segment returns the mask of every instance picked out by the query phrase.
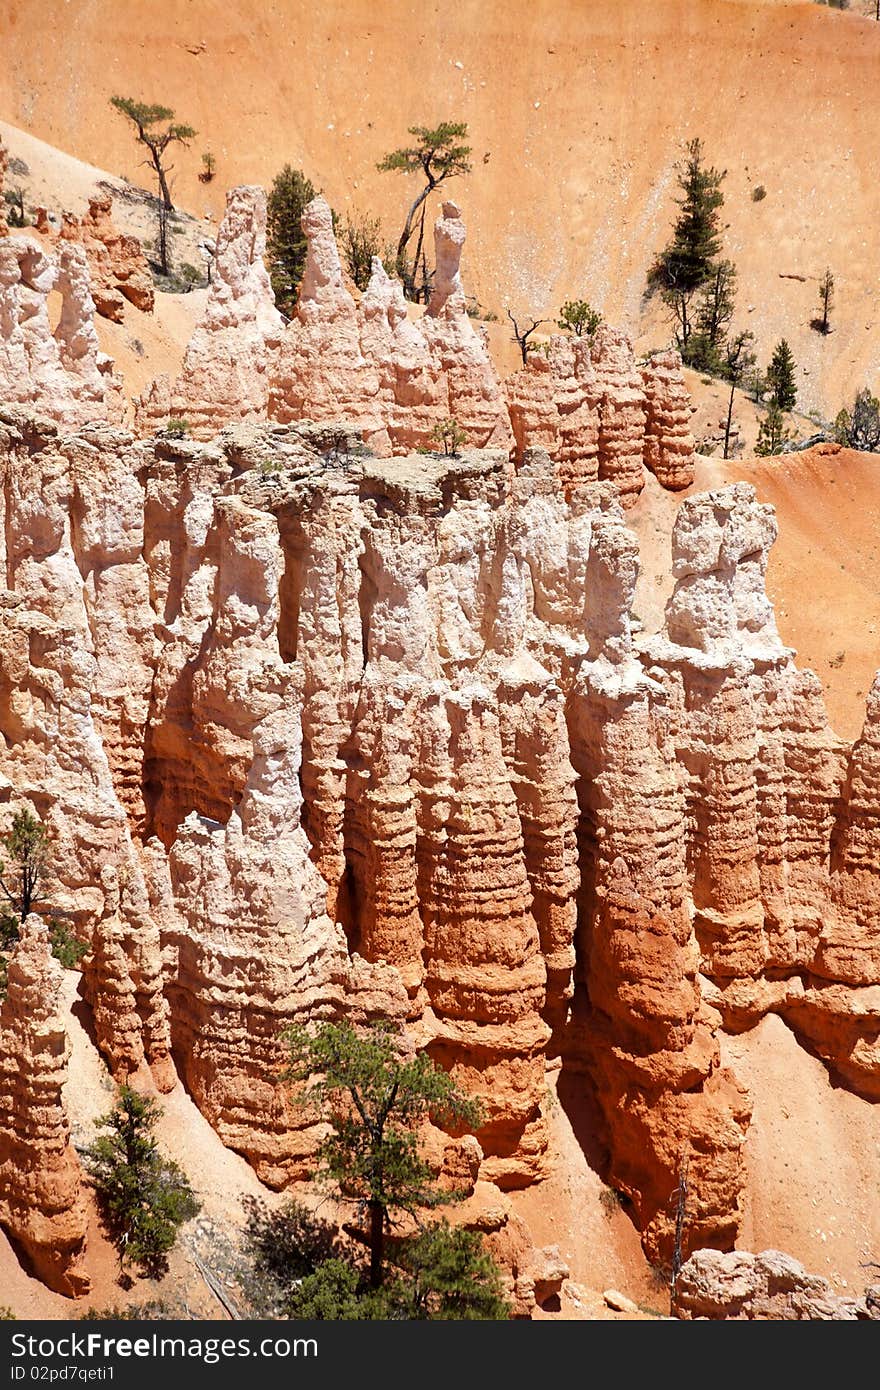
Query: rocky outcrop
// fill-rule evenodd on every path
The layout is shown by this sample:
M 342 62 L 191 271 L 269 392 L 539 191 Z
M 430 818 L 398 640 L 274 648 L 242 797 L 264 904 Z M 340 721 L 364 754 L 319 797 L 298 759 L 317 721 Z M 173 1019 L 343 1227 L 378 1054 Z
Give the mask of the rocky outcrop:
M 260 189 L 232 189 L 218 242 L 216 270 L 205 317 L 188 348 L 182 372 L 174 384 L 160 377 L 136 405 L 137 429 L 148 434 L 173 417 L 186 418 L 193 436 L 205 440 L 227 423 L 271 417 L 283 423 L 310 420 L 356 430 L 366 447 L 379 456 L 438 447 L 438 425 L 454 418 L 470 447 L 505 447 L 520 463 L 528 447 L 546 448 L 566 489 L 599 479 L 613 481 L 625 506 L 634 501 L 644 484 L 643 460 L 665 487 L 682 488 L 692 481 L 694 448 L 689 428 L 689 403 L 676 353 L 657 353 L 639 370 L 627 336 L 602 326 L 591 343 L 557 335 L 502 387 L 485 341 L 467 311 L 460 265 L 466 230 L 457 204 L 445 202 L 435 225 L 435 273 L 431 299 L 421 319 L 412 319 L 400 285 L 375 258 L 369 285 L 357 305 L 344 278 L 328 203 L 319 196 L 303 212 L 308 257 L 293 321 L 282 331 L 262 261 L 265 245 L 265 199 Z
M 526 366 L 505 380 L 504 389 L 515 440 L 515 458 L 519 463 L 530 446 L 544 447 L 554 461 L 561 485 L 567 489 L 598 478 L 613 481 L 625 507 L 635 502 L 644 484 L 643 463 L 665 487 L 678 491 L 693 482 L 694 442 L 690 430 L 690 404 L 676 352 L 656 353 L 638 369 L 628 338 L 602 326 L 592 341 L 555 334 L 542 349 L 530 352 Z
M 641 375 L 636 365 L 631 342 L 627 335 L 604 324 L 598 328 L 592 342 L 591 357 L 600 396 L 599 415 L 599 477 L 613 482 L 625 507 L 635 501 L 643 485 L 643 460 L 646 432 L 646 399 Z
M 641 370 L 646 406 L 645 435 L 643 459 L 646 467 L 655 475 L 662 486 L 674 492 L 690 486 L 694 479 L 694 441 L 690 426 L 691 409 L 689 397 L 684 383 L 680 355 L 674 350 L 652 353 Z
M 264 262 L 266 242 L 266 195 L 260 187 L 239 185 L 227 194 L 226 210 L 217 237 L 212 277 L 203 319 L 187 346 L 180 374 L 172 383 L 162 375 L 135 404 L 136 429 L 145 434 L 165 425 L 169 418 L 185 419 L 194 438 L 209 438 L 225 424 L 266 418 L 269 399 L 269 363 L 277 349 L 282 325 Z
M 457 420 L 471 447 L 503 447 L 509 451 L 512 444 L 511 432 L 500 384 L 484 338 L 476 331 L 468 314 L 460 272 L 460 263 L 466 232 L 459 207 L 454 202 L 444 202 L 435 226 L 435 271 L 431 296 L 426 312 L 419 326 L 445 386 L 445 416 Z
M 369 448 L 381 455 L 391 453 L 389 437 L 379 407 L 379 384 L 376 366 L 365 358 L 361 349 L 358 311 L 344 281 L 333 229 L 332 211 L 321 195 L 307 205 L 301 222 L 309 246 L 294 319 L 284 334 L 272 369 L 269 414 L 283 423 L 302 419 L 343 422 L 356 430 Z
M 672 1312 L 681 1319 L 744 1320 L 875 1320 L 880 1318 L 880 1289 L 872 1288 L 861 1298 L 841 1297 L 824 1277 L 809 1274 L 797 1260 L 777 1250 L 766 1250 L 757 1255 L 738 1250 L 725 1253 L 709 1249 L 702 1249 L 695 1252 L 680 1270 L 674 1290 Z
M 5 405 L 24 405 L 71 430 L 95 420 L 121 421 L 125 412 L 121 380 L 114 373 L 112 360 L 100 351 L 94 324 L 94 308 L 85 253 L 81 247 L 67 243 L 60 245 L 57 256 L 47 253 L 29 239 L 8 236 L 0 244 L 0 395 Z M 61 296 L 61 314 L 54 333 L 50 325 L 48 298 L 53 291 Z
M 72 1297 L 89 1290 L 89 1281 L 81 1267 L 88 1227 L 79 1164 L 71 1144 L 63 1097 L 69 1048 L 60 1002 L 63 971 L 50 953 L 47 929 L 37 916 L 30 915 L 8 962 L 8 990 L 0 1011 L 0 1225 L 23 1250 L 36 1272 L 52 1289 Z
M 778 635 L 763 583 L 776 521 L 745 484 L 688 499 L 680 507 L 671 549 L 675 586 L 660 635 L 637 640 L 630 619 L 639 560 L 614 480 L 559 482 L 558 460 L 530 447 L 511 471 L 507 449 L 365 457 L 362 423 L 236 423 L 212 441 L 137 440 L 104 424 L 63 437 L 52 427 L 11 411 L 2 415 L 4 623 L 0 630 L 0 787 L 5 802 L 32 801 L 56 843 L 51 891 L 93 946 L 84 978 L 100 1044 L 116 1075 L 173 1081 L 172 1048 L 191 1092 L 218 1132 L 276 1186 L 306 1171 L 319 1134 L 310 1119 L 287 1108 L 280 1029 L 291 1019 L 391 1016 L 482 1101 L 477 1180 L 510 1190 L 547 1173 L 546 1061 L 561 1059 L 567 1082 L 596 1092 L 614 1187 L 628 1195 L 652 1259 L 669 1258 L 679 1191 L 685 1191 L 686 1248 L 735 1245 L 750 1097 L 720 1061 L 719 1031 L 747 1027 L 774 1008 L 852 1085 L 870 1095 L 877 1083 L 874 944 L 879 694 L 871 695 L 864 737 L 851 751 L 830 733 L 816 678 L 797 669 Z M 340 299 L 325 228 L 318 231 L 308 290 L 315 320 Z M 376 335 L 401 328 L 396 290 L 375 274 Z M 617 435 L 636 456 L 634 421 L 646 396 L 631 385 Z M 376 386 L 392 401 L 391 375 Z
M 112 221 L 112 198 L 107 195 L 90 197 L 87 213 L 80 219 L 68 211 L 63 214 L 59 235 L 59 240 L 81 245 L 85 251 L 89 267 L 92 293 L 97 313 L 115 322 L 123 322 L 125 300 L 144 312 L 152 312 L 154 307 L 154 288 L 152 276 L 140 242 L 136 237 L 122 234 Z M 41 224 L 38 217 L 37 230 L 46 233 L 50 228 L 45 216 Z
M 529 447 L 544 447 L 554 461 L 561 485 L 567 490 L 582 483 L 596 481 L 599 476 L 599 410 L 601 397 L 588 342 L 584 339 L 554 335 L 544 351 L 531 352 L 523 368 L 506 379 L 504 389 L 515 441 L 515 458 L 520 463 Z

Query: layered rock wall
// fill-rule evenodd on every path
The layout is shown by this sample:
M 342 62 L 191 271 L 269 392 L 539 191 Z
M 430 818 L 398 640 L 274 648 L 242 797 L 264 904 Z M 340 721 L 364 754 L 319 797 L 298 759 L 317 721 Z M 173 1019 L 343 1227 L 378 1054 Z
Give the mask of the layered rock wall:
M 24 1251 L 37 1274 L 54 1290 L 73 1297 L 88 1292 L 89 1280 L 80 1267 L 86 1239 L 87 1223 L 79 1163 L 70 1142 L 62 1089 L 66 1081 L 69 1049 L 60 1000 L 63 971 L 50 953 L 48 933 L 40 919 L 31 914 L 8 961 L 8 990 L 0 1012 L 0 1225 Z
M 306 1171 L 317 1137 L 312 1117 L 290 1112 L 283 1082 L 282 1026 L 293 1019 L 395 1017 L 484 1102 L 478 1177 L 510 1189 L 548 1171 L 545 1063 L 559 1058 L 572 1085 L 596 1091 L 615 1185 L 629 1196 L 651 1256 L 666 1258 L 674 1235 L 676 1189 L 688 1184 L 687 1248 L 735 1243 L 750 1097 L 719 1061 L 719 1029 L 745 1027 L 775 1008 L 851 1086 L 877 1094 L 874 910 L 877 899 L 877 691 L 872 692 L 863 739 L 851 750 L 830 733 L 815 677 L 797 669 L 778 637 L 763 581 L 776 521 L 745 484 L 686 500 L 672 536 L 675 587 L 659 637 L 636 641 L 629 622 L 639 558 L 620 505 L 619 480 L 559 482 L 558 461 L 532 447 L 512 473 L 506 449 L 371 459 L 358 452 L 363 426 L 237 423 L 211 442 L 133 439 L 104 425 L 67 436 L 12 411 L 2 416 L 4 613 L 0 654 L 0 785 L 5 802 L 30 801 L 48 823 L 55 848 L 51 892 L 93 944 L 85 985 L 101 1047 L 118 1076 L 173 1082 L 172 1054 L 211 1124 L 275 1186 Z M 633 383 L 619 438 L 647 398 Z

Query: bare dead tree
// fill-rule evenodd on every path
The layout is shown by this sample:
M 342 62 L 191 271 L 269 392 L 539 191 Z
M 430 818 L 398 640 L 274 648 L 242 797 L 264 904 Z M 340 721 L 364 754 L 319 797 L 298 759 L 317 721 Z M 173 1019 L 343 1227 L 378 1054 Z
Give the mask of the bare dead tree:
M 518 345 L 521 352 L 523 365 L 527 365 L 528 355 L 530 350 L 529 339 L 538 328 L 548 320 L 533 320 L 528 328 L 521 328 L 508 307 L 507 315 L 513 325 L 514 333 L 514 340 Z
M 675 1201 L 675 1230 L 671 1270 L 671 1283 L 670 1287 L 671 1297 L 674 1304 L 677 1281 L 683 1263 L 684 1237 L 687 1220 L 688 1182 L 688 1161 L 685 1157 L 680 1164 L 678 1184 L 673 1194 Z

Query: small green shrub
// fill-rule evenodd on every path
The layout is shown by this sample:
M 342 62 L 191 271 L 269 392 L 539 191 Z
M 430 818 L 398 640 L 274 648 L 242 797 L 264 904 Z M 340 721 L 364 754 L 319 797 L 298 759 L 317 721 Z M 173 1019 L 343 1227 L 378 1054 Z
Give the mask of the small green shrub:
M 191 428 L 189 422 L 184 418 L 176 417 L 172 417 L 168 419 L 163 432 L 166 437 L 172 439 L 183 439 L 190 436 Z
M 53 918 L 50 922 L 49 934 L 50 946 L 52 954 L 65 969 L 76 969 L 82 957 L 87 954 L 89 947 L 88 943 L 78 938 L 57 918 Z
M 768 194 L 764 185 L 757 185 L 752 189 L 751 196 L 752 201 L 756 203 L 765 199 Z
M 437 425 L 432 432 L 432 437 L 442 449 L 444 456 L 451 457 L 458 456 L 462 447 L 467 441 L 467 434 L 460 426 L 454 417 L 449 417 Z

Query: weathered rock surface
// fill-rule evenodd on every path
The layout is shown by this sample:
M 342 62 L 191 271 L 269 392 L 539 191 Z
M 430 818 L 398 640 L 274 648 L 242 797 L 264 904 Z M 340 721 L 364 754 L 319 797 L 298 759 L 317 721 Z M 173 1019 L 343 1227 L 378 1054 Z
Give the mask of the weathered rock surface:
M 880 1318 L 880 1290 L 870 1289 L 860 1298 L 840 1297 L 824 1277 L 809 1274 L 797 1260 L 777 1250 L 766 1250 L 757 1254 L 736 1250 L 725 1253 L 710 1249 L 702 1249 L 695 1252 L 680 1270 L 673 1300 L 673 1312 L 681 1319 L 768 1320 L 875 1320 Z
M 53 832 L 55 894 L 94 946 L 85 981 L 100 1044 L 117 1076 L 151 1067 L 161 1086 L 171 1084 L 171 1045 L 190 1090 L 219 1133 L 276 1186 L 305 1171 L 318 1134 L 308 1117 L 290 1114 L 281 1080 L 280 1028 L 291 1019 L 392 1016 L 483 1101 L 478 1180 L 508 1189 L 540 1179 L 548 1168 L 545 1064 L 549 1055 L 598 1094 L 615 1186 L 629 1195 L 651 1257 L 669 1257 L 678 1188 L 687 1183 L 687 1248 L 735 1245 L 750 1097 L 719 1061 L 718 1033 L 778 1010 L 848 1083 L 872 1095 L 878 1086 L 876 991 L 878 688 L 871 694 L 864 737 L 851 751 L 830 733 L 816 678 L 798 670 L 779 639 L 763 582 L 776 521 L 745 484 L 684 501 L 673 536 L 674 590 L 661 634 L 637 643 L 629 623 L 639 557 L 620 504 L 620 479 L 643 452 L 646 395 L 618 338 L 609 337 L 598 357 L 625 378 L 607 434 L 617 432 L 617 480 L 559 483 L 558 460 L 527 447 L 514 473 L 506 449 L 372 459 L 357 450 L 365 423 L 236 423 L 211 442 L 132 439 L 104 424 L 64 437 L 14 411 L 2 415 L 4 619 L 0 634 L 1 799 L 30 799 Z M 347 317 L 325 224 L 318 225 L 308 290 L 315 325 L 328 307 Z M 455 299 L 456 217 L 450 217 L 446 290 Z M 396 293 L 374 275 L 374 298 L 393 308 Z
M 125 300 L 144 312 L 152 312 L 154 307 L 154 288 L 152 276 L 140 242 L 136 237 L 121 233 L 112 221 L 112 198 L 108 195 L 90 197 L 88 211 L 81 219 L 70 213 L 64 213 L 58 239 L 81 245 L 85 251 L 90 272 L 92 296 L 98 313 L 114 322 L 123 322 Z M 37 230 L 45 233 L 50 225 L 44 217 L 42 226 L 38 219 Z
M 644 464 L 657 478 L 663 487 L 676 491 L 688 486 L 694 481 L 694 441 L 690 425 L 690 400 L 684 383 L 680 355 L 673 350 L 653 353 L 641 370 L 642 380 L 646 401 Z
M 100 351 L 94 324 L 94 307 L 86 258 L 82 247 L 66 242 L 59 246 L 57 256 L 43 251 L 35 242 L 9 235 L 0 242 L 0 397 L 5 405 L 24 405 L 71 430 L 95 420 L 121 421 L 125 413 L 121 380 L 112 372 L 113 361 Z M 53 290 L 61 296 L 61 313 L 57 328 L 52 332 L 47 301 Z
M 503 447 L 520 465 L 529 447 L 546 448 L 565 490 L 599 479 L 613 481 L 625 506 L 635 501 L 643 485 L 645 465 L 668 487 L 679 490 L 693 481 L 694 446 L 689 427 L 689 403 L 676 353 L 656 353 L 642 369 L 637 366 L 628 337 L 603 326 L 593 342 L 557 335 L 502 386 L 484 338 L 469 316 L 460 273 L 466 230 L 457 204 L 445 202 L 435 225 L 435 275 L 430 302 L 421 318 L 411 318 L 401 284 L 374 258 L 370 283 L 357 304 L 345 282 L 327 200 L 317 196 L 302 215 L 308 257 L 293 320 L 282 332 L 261 259 L 265 246 L 265 201 L 260 189 L 233 189 L 219 239 L 217 270 L 204 321 L 188 348 L 181 377 L 172 385 L 160 377 L 137 405 L 137 429 L 148 434 L 172 416 L 187 418 L 195 438 L 207 439 L 225 424 L 243 420 L 312 421 L 354 430 L 373 453 L 382 457 L 438 447 L 437 427 L 452 417 L 463 431 L 468 447 Z
M 269 362 L 277 347 L 282 326 L 264 261 L 266 241 L 266 195 L 260 187 L 243 185 L 230 190 L 218 236 L 204 318 L 189 342 L 179 376 L 172 382 L 162 375 L 135 404 L 136 429 L 145 434 L 165 425 L 169 418 L 185 419 L 194 438 L 208 438 L 226 424 L 266 418 L 269 398 Z
M 50 954 L 48 930 L 33 913 L 26 921 L 19 940 L 8 961 L 8 991 L 0 1009 L 0 1225 L 25 1252 L 37 1274 L 54 1290 L 73 1297 L 89 1290 L 89 1281 L 81 1267 L 87 1227 L 79 1164 L 71 1144 L 62 1091 L 67 1075 L 69 1044 L 60 1010 L 60 994 L 63 970 Z

